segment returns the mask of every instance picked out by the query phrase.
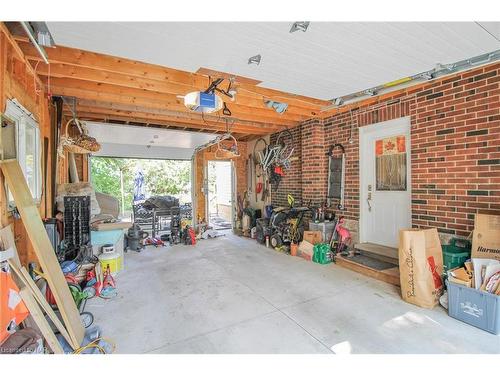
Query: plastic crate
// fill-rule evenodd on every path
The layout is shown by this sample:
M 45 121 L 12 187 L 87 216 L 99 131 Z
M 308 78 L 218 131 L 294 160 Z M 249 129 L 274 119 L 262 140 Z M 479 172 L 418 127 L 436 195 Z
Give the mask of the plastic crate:
M 309 230 L 312 231 L 320 231 L 322 234 L 322 241 L 326 243 L 329 243 L 332 234 L 335 226 L 335 222 L 320 222 L 322 223 L 309 222 Z
M 478 290 L 447 281 L 448 293 L 448 312 L 449 316 L 496 335 L 500 334 L 500 296 Z
M 471 254 L 471 245 L 470 241 L 456 238 L 451 238 L 449 245 L 442 245 L 443 259 L 443 264 L 444 272 L 458 267 L 462 267 L 467 259 L 469 259 Z

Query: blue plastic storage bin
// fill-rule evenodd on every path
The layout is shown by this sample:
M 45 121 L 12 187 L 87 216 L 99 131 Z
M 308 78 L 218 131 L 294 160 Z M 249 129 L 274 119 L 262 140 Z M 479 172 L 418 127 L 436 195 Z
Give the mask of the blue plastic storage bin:
M 500 334 L 500 296 L 478 290 L 447 281 L 448 291 L 448 314 L 452 317 L 496 335 Z

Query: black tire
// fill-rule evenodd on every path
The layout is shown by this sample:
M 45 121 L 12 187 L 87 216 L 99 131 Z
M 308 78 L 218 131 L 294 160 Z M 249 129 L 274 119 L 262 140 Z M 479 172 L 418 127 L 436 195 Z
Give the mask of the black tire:
M 276 233 L 277 234 L 272 235 L 270 239 L 270 243 L 273 248 L 281 246 L 283 243 L 282 239 L 280 235 Z
M 258 156 L 258 152 L 262 152 L 265 153 L 266 148 L 267 150 L 268 145 L 265 139 L 261 137 L 256 141 L 254 145 L 253 152 L 254 163 L 256 164 L 260 164 L 260 160 Z M 261 145 L 259 144 L 263 144 L 264 147 L 262 149 L 258 148 L 258 145 Z
M 94 317 L 92 313 L 88 312 L 81 312 L 80 314 L 80 318 L 84 327 L 84 328 L 88 328 L 92 325 L 94 321 Z
M 287 129 L 286 129 L 281 132 L 278 135 L 276 139 L 276 145 L 280 145 L 283 147 L 287 146 L 289 147 L 293 147 L 293 136 L 291 132 Z

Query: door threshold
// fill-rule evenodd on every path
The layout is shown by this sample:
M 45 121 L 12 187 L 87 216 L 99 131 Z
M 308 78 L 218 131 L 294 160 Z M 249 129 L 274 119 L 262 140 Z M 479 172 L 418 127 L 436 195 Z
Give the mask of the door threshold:
M 391 268 L 380 270 L 366 266 L 366 265 L 356 262 L 350 258 L 343 257 L 338 255 L 335 259 L 335 263 L 340 266 L 351 270 L 364 275 L 396 286 L 400 286 L 400 280 L 399 267 L 395 266 Z
M 386 246 L 367 242 L 365 243 L 358 243 L 354 245 L 354 248 L 362 254 L 371 257 L 377 258 L 383 261 L 391 263 L 397 265 L 399 264 L 398 257 L 398 249 L 396 248 Z

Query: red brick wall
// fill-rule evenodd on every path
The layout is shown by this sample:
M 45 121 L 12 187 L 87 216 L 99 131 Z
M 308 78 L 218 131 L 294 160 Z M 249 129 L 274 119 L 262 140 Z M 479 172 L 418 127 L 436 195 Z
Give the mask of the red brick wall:
M 358 127 L 411 115 L 412 222 L 415 227 L 437 227 L 439 232 L 467 236 L 473 228 L 473 220 L 476 213 L 500 214 L 500 62 L 487 66 L 441 78 L 424 85 L 410 87 L 387 98 L 377 99 L 369 104 L 359 106 L 316 122 L 318 126 L 324 126 L 323 152 L 312 153 L 321 147 L 321 141 L 309 135 L 312 120 L 302 125 L 302 157 L 308 165 L 297 166 L 302 174 L 302 193 L 305 199 L 315 196 L 318 201 L 326 198 L 326 178 L 314 178 L 327 171 L 326 153 L 330 144 L 341 143 L 346 147 L 346 167 L 345 216 L 356 221 L 359 217 L 359 170 Z M 300 178 L 294 177 L 294 181 L 282 186 L 273 201 L 287 195 L 285 188 L 299 182 Z M 320 136 L 321 131 L 316 131 L 315 135 Z
M 291 167 L 289 170 L 285 170 L 285 175 L 279 183 L 277 191 L 272 189 L 272 198 L 271 202 L 274 207 L 287 206 L 287 195 L 292 194 L 297 202 L 302 202 L 302 174 L 301 170 L 302 166 L 302 146 L 301 127 L 297 127 L 290 130 L 292 134 L 294 151 L 291 160 Z M 271 144 L 275 144 L 278 133 L 271 134 L 270 141 Z
M 325 133 L 325 128 L 322 120 L 315 120 L 304 123 L 301 127 L 302 147 L 302 196 L 304 204 L 311 204 L 318 205 L 324 202 L 326 193 L 327 175 L 327 160 L 324 147 Z

